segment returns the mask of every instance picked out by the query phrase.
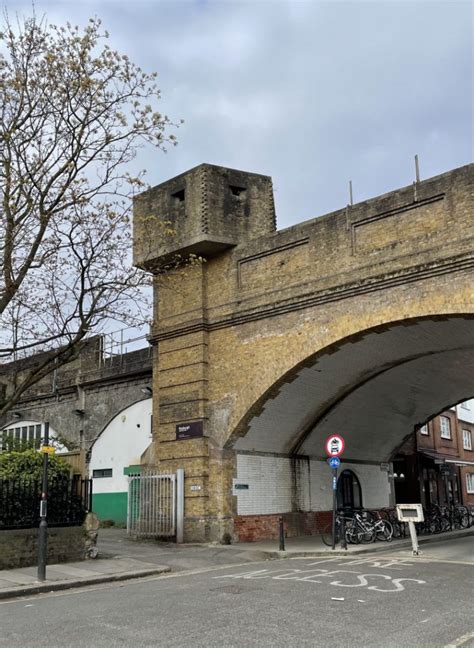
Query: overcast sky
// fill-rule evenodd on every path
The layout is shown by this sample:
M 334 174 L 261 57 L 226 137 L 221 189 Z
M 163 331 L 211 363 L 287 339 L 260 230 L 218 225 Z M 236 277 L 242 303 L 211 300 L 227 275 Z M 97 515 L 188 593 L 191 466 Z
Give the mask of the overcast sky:
M 162 92 L 162 112 L 186 122 L 178 131 L 179 146 L 166 154 L 144 151 L 138 162 L 148 170 L 148 180 L 153 186 L 204 161 L 273 176 L 279 229 L 339 208 L 348 203 L 348 179 L 353 179 L 355 202 L 413 182 L 415 153 L 419 154 L 422 179 L 473 161 L 473 3 L 448 0 L 441 2 L 401 0 L 305 2 L 280 0 L 244 2 L 202 0 L 94 1 L 59 2 L 35 0 L 36 13 L 46 14 L 50 22 L 85 24 L 89 16 L 99 15 L 111 36 L 111 44 L 148 71 L 157 71 Z M 11 1 L 3 4 L 10 13 L 31 14 L 31 3 Z

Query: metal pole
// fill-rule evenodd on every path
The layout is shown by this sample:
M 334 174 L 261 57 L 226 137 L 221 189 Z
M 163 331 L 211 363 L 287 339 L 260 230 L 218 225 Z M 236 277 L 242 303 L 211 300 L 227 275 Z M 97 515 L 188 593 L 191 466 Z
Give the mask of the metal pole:
M 445 496 L 446 506 L 450 507 L 449 506 L 450 501 L 449 494 L 448 479 L 446 474 L 443 474 L 443 479 L 445 492 Z
M 176 474 L 176 543 L 183 543 L 184 537 L 184 469 L 177 469 Z
M 353 193 L 352 182 L 350 179 L 349 184 L 349 189 L 350 205 L 353 206 Z
M 345 522 L 346 522 L 344 515 L 342 515 L 341 520 L 341 548 L 347 551 L 347 542 L 345 532 L 346 534 L 346 526 Z
M 37 577 L 40 582 L 46 580 L 47 546 L 47 502 L 48 480 L 48 453 L 43 451 L 43 462 L 42 489 L 40 505 L 40 519 L 38 541 L 38 560 Z M 49 422 L 44 422 L 44 432 L 43 445 L 49 445 Z
M 418 544 L 416 530 L 415 525 L 413 521 L 409 521 L 408 523 L 412 545 L 412 551 L 413 555 L 419 555 L 419 546 Z
M 284 527 L 283 518 L 281 515 L 279 518 L 279 550 L 281 551 L 285 551 L 285 542 Z
M 332 483 L 333 489 L 333 507 L 332 530 L 332 550 L 336 550 L 335 549 L 336 540 L 335 542 L 336 529 L 336 520 L 337 498 L 337 468 L 334 468 L 333 471 Z
M 419 163 L 418 156 L 416 153 L 415 158 L 415 164 L 416 178 L 416 182 L 418 183 L 420 182 L 420 178 Z

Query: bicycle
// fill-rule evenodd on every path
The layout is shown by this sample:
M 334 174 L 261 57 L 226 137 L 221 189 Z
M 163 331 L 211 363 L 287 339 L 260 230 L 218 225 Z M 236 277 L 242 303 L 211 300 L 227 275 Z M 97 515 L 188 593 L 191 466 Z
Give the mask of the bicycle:
M 373 511 L 369 514 L 374 518 L 373 522 L 376 540 L 391 541 L 393 537 L 393 526 L 391 521 L 382 518 L 378 511 Z
M 363 515 L 358 512 L 354 512 L 352 524 L 348 531 L 348 541 L 354 544 L 358 544 L 360 543 L 367 544 L 375 541 L 376 534 L 374 525 L 370 523 L 369 519 L 364 519 Z M 367 512 L 363 513 L 367 518 Z
M 381 518 L 387 520 L 391 524 L 393 531 L 393 538 L 397 539 L 399 538 L 406 537 L 407 533 L 406 528 L 406 523 L 400 522 L 398 519 L 397 513 L 395 508 L 384 508 L 379 511 Z
M 343 533 L 343 526 L 345 530 L 345 540 L 347 544 L 348 530 L 352 522 L 352 518 L 345 515 L 341 513 L 336 513 L 335 530 L 335 545 L 340 544 L 342 539 Z M 324 529 L 321 534 L 322 542 L 327 546 L 333 546 L 333 539 L 332 520 Z

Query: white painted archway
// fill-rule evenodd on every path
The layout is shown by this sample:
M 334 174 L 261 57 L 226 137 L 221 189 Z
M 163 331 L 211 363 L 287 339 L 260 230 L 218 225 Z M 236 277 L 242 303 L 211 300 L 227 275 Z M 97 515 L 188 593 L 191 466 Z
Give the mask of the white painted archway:
M 89 466 L 89 474 L 93 481 L 93 509 L 100 519 L 112 520 L 117 523 L 126 523 L 126 506 L 128 486 L 128 474 L 133 466 L 139 466 L 142 454 L 149 445 L 151 440 L 151 430 L 152 398 L 147 398 L 131 405 L 115 416 L 106 426 L 97 438 L 91 448 L 91 454 Z

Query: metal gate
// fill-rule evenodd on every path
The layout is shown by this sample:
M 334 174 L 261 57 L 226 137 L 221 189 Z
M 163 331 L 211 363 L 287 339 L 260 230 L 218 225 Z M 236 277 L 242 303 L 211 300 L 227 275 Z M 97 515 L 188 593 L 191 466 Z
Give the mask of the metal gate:
M 173 474 L 146 473 L 138 475 L 129 475 L 129 481 L 127 523 L 127 533 L 134 536 L 145 537 L 169 537 L 176 536 L 179 541 L 181 523 L 177 523 L 177 517 L 183 506 L 177 506 L 178 500 L 182 500 L 182 487 L 177 491 L 177 475 Z M 178 475 L 178 479 L 180 487 L 183 481 L 182 475 Z

